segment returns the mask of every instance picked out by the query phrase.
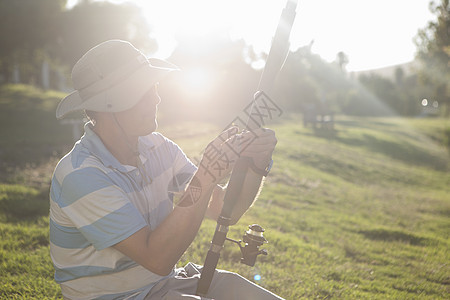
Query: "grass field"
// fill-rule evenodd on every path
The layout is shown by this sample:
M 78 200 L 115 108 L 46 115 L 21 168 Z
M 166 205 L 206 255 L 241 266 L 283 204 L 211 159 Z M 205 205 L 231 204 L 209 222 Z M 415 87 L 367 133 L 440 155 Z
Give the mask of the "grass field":
M 274 157 L 274 165 L 259 199 L 236 226 L 232 227 L 228 236 L 239 240 L 249 224 L 258 223 L 266 229 L 268 256 L 260 256 L 254 268 L 239 264 L 240 253 L 238 247 L 230 243 L 225 245 L 218 267 L 238 272 L 252 281 L 259 274 L 258 283 L 288 299 L 448 299 L 450 292 L 450 157 L 448 145 L 450 119 L 361 118 L 337 116 L 334 131 L 303 129 L 299 115 L 284 115 L 282 121 L 272 126 L 276 131 L 279 142 Z M 61 95 L 53 92 L 44 93 L 24 86 L 7 86 L 0 89 L 0 299 L 52 299 L 61 297 L 58 285 L 54 283 L 48 244 L 48 188 L 52 170 L 59 156 L 70 148 L 71 129 L 54 121 L 54 108 Z M 194 159 L 210 139 L 219 133 L 220 127 L 210 124 L 188 123 L 172 126 L 163 123 L 161 131 L 178 143 Z M 189 261 L 203 263 L 215 226 L 212 221 L 206 220 L 194 242 L 179 262 L 180 266 Z M 19 100 L 28 105 L 17 106 Z

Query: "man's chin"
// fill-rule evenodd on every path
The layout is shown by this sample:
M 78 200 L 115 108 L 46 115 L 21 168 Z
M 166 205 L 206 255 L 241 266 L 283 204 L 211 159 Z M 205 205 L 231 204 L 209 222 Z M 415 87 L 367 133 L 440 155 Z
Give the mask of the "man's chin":
M 147 125 L 145 130 L 144 130 L 140 136 L 146 136 L 156 131 L 158 127 L 158 124 L 156 120 L 155 120 L 153 124 L 151 124 Z

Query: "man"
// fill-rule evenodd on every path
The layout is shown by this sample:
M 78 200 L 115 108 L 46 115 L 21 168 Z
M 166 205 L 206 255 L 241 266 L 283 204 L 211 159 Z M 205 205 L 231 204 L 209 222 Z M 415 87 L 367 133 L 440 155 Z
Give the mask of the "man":
M 266 129 L 256 130 L 256 139 L 249 139 L 249 132 L 239 133 L 235 126 L 227 130 L 209 144 L 205 153 L 213 149 L 224 159 L 215 160 L 205 154 L 197 169 L 175 143 L 155 131 L 157 127 L 156 114 L 160 99 L 156 85 L 168 73 L 178 68 L 162 60 L 148 59 L 127 41 L 111 40 L 92 48 L 73 66 L 72 77 L 75 91 L 62 100 L 57 109 L 56 116 L 61 118 L 71 111 L 84 110 L 91 121 L 85 125 L 85 134 L 58 164 L 53 175 L 50 194 L 50 250 L 55 269 L 55 280 L 60 284 L 64 298 L 75 299 L 200 299 L 195 293 L 199 275 L 198 267 L 192 264 L 180 269 L 173 267 L 194 239 L 205 215 L 217 218 L 222 207 L 225 190 L 217 184 L 228 175 L 238 155 L 251 158 L 252 168 L 247 175 L 233 222 L 237 220 L 253 201 L 261 184 L 263 171 L 270 162 L 276 141 L 273 131 Z M 276 299 L 280 298 L 233 273 L 217 270 L 206 299 Z M 174 207 L 175 193 L 182 193 L 178 202 Z

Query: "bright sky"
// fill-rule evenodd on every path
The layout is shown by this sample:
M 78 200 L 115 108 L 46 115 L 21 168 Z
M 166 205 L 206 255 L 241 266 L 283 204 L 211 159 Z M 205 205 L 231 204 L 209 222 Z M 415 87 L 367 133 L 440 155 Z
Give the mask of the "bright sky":
M 342 51 L 349 56 L 348 71 L 373 69 L 412 61 L 416 50 L 413 40 L 419 28 L 424 28 L 428 21 L 435 19 L 428 8 L 429 0 L 379 0 L 375 1 L 361 0 L 299 0 L 296 19 L 291 34 L 291 50 L 307 45 L 313 40 L 312 52 L 318 54 L 327 61 L 334 61 L 337 53 Z M 218 28 L 230 28 L 231 37 L 243 38 L 258 51 L 268 51 L 282 10 L 286 4 L 286 0 L 127 0 L 109 0 L 118 3 L 127 1 L 135 3 L 141 6 L 145 15 L 153 26 L 161 50 L 156 55 L 162 58 L 168 57 L 176 45 L 173 36 L 176 32 L 201 35 Z M 68 0 L 69 6 L 78 0 Z

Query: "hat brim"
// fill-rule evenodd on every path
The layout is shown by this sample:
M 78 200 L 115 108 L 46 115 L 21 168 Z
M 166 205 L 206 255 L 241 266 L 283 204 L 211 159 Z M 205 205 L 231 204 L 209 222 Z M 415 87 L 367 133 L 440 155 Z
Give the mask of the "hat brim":
M 72 112 L 82 110 L 89 110 L 101 112 L 118 112 L 128 110 L 138 103 L 139 101 L 152 86 L 162 79 L 166 74 L 180 69 L 176 66 L 163 60 L 153 58 L 149 60 L 149 64 L 145 64 L 130 75 L 117 84 L 111 86 L 99 93 L 85 100 L 82 99 L 78 90 L 76 90 L 61 100 L 56 110 L 56 118 L 60 119 Z

